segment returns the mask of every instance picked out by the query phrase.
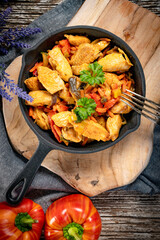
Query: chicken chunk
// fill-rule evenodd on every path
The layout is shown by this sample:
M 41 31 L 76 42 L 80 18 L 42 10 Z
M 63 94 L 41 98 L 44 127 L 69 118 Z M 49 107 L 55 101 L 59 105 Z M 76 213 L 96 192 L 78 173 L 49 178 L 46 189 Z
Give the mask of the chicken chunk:
M 56 69 L 60 75 L 60 76 L 64 81 L 68 81 L 68 80 L 72 75 L 72 71 L 71 67 L 69 63 L 62 53 L 60 49 L 57 47 L 54 48 L 50 51 L 49 51 L 48 55 L 50 56 L 52 61 L 53 61 L 53 64 L 56 64 Z
M 110 110 L 115 114 L 126 114 L 130 112 L 131 110 L 132 112 L 132 108 L 123 102 L 121 101 L 117 102 Z M 123 95 L 128 98 L 126 95 L 122 94 L 123 97 Z M 127 102 L 126 99 L 125 101 Z
M 74 142 L 80 142 L 82 139 L 82 135 L 80 135 L 73 129 L 75 128 L 66 128 L 66 127 L 62 129 L 62 135 L 66 141 L 67 140 Z
M 79 123 L 73 123 L 74 130 L 80 135 L 99 141 L 101 140 L 103 141 L 107 141 L 109 137 L 109 134 L 107 130 L 102 126 L 98 123 L 95 122 L 91 120 L 85 120 Z
M 120 129 L 122 125 L 122 119 L 120 115 L 118 114 L 116 115 L 113 116 L 115 117 L 109 117 L 106 122 L 106 127 L 110 134 L 110 138 L 113 142 L 114 141 L 118 138 Z
M 80 65 L 76 65 L 72 66 L 72 70 L 74 75 L 80 75 L 80 72 L 84 70 L 89 70 L 89 64 L 85 63 L 84 63 Z
M 53 97 L 51 94 L 46 91 L 40 90 L 36 90 L 38 91 L 30 91 L 29 94 L 33 99 L 33 101 L 32 102 L 28 101 L 25 101 L 25 104 L 28 105 L 35 107 L 40 106 L 48 105 L 52 105 L 52 101 Z
M 24 82 L 29 90 L 34 91 L 43 89 L 43 87 L 41 83 L 39 82 L 38 77 L 31 77 L 27 79 L 24 81 Z
M 90 43 L 90 41 L 87 37 L 83 36 L 74 35 L 76 36 L 72 35 L 69 35 L 65 34 L 64 36 L 66 37 L 71 45 L 78 46 L 83 43 Z
M 69 92 L 69 90 L 65 87 L 64 89 L 59 92 L 59 97 L 63 99 L 63 100 L 69 104 L 74 104 L 74 102 L 75 102 L 73 98 Z
M 59 91 L 65 88 L 64 82 L 60 77 L 58 74 L 59 73 L 55 70 L 52 70 L 47 67 L 41 66 L 40 67 L 39 66 L 37 70 L 38 72 L 38 78 L 39 80 L 47 91 L 52 94 L 54 94 L 54 93 Z
M 69 124 L 70 118 L 72 114 L 70 111 L 62 111 L 64 112 L 60 112 L 56 114 L 54 114 L 51 118 L 58 127 L 65 127 L 70 126 L 70 122 Z
M 132 64 L 125 53 L 120 49 L 119 48 L 119 52 L 114 52 L 105 56 L 106 57 L 101 58 L 98 62 L 103 68 L 103 71 L 112 72 L 118 72 L 116 71 L 123 72 L 128 71 Z
M 45 114 L 43 110 L 36 107 L 35 109 L 34 107 L 34 111 L 35 121 L 39 127 L 40 127 L 44 130 L 49 130 L 50 128 L 48 117 L 46 113 Z
M 113 73 L 105 73 L 105 80 L 104 85 L 108 86 L 108 84 L 111 88 L 112 84 L 117 84 L 119 88 L 121 85 L 121 81 L 119 80 L 117 75 Z
M 82 44 L 81 44 L 78 49 L 75 53 L 71 58 L 70 64 L 73 65 L 81 65 L 85 63 L 87 63 L 88 64 L 92 62 L 100 56 L 100 52 L 98 48 L 92 44 L 86 43 Z
M 100 51 L 101 51 L 108 46 L 111 40 L 109 39 L 104 39 L 103 41 L 103 37 L 102 39 L 97 39 L 90 44 L 94 44 L 94 46 L 96 46 L 99 50 Z

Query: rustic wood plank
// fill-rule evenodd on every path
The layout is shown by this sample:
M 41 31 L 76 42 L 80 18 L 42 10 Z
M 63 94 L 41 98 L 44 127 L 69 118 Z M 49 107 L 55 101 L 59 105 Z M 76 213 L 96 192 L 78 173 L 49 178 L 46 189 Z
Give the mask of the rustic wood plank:
M 24 0 L 15 0 L 13 1 L 8 1 L 8 3 L 0 3 L 0 8 L 2 11 L 8 7 L 8 6 L 12 7 L 12 12 L 8 19 L 7 23 L 5 28 L 7 29 L 10 27 L 25 27 L 34 20 L 47 11 L 57 6 L 57 4 L 61 3 L 63 0 L 32 0 L 28 1 Z M 149 10 L 160 16 L 160 1 L 158 0 L 150 0 L 152 1 L 146 0 L 129 0 L 132 2 L 138 4 L 138 5 L 148 9 Z

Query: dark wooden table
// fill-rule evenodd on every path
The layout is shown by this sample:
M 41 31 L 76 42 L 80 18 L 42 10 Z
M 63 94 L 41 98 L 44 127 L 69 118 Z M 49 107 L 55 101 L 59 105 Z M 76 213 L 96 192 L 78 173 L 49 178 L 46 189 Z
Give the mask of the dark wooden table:
M 141 240 L 145 239 L 146 240 L 152 239 L 153 240 L 160 240 L 160 194 L 150 196 L 145 194 L 141 194 L 137 192 L 128 192 L 120 190 L 116 191 L 106 192 L 95 197 L 92 200 L 95 206 L 98 210 L 102 219 L 102 231 L 99 240 L 113 239 L 118 240 L 127 239 L 132 240 L 136 239 Z M 29 0 L 31 1 L 21 0 L 13 1 L 9 0 L 8 2 L 0 5 L 1 10 L 4 10 L 7 6 L 11 6 L 13 10 L 9 18 L 7 23 L 6 28 L 13 27 L 24 27 L 26 26 L 35 19 L 48 10 L 54 7 L 63 0 Z M 160 0 L 154 0 L 150 1 L 148 0 L 135 0 L 131 2 L 136 3 L 141 6 L 146 8 L 158 15 L 160 15 Z

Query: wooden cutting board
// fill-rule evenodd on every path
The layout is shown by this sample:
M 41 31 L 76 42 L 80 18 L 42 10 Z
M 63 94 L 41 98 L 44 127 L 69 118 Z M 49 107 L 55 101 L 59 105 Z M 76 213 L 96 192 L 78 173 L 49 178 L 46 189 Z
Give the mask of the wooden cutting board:
M 60 176 L 73 187 L 85 194 L 89 196 L 93 196 L 107 190 L 119 187 L 130 183 L 134 181 L 147 165 L 151 156 L 153 140 L 153 131 L 154 125 L 149 120 L 142 118 L 141 124 L 138 130 L 130 134 L 117 144 L 109 149 L 93 154 L 81 155 L 72 154 L 55 150 L 50 152 L 44 160 L 42 165 Z M 159 62 L 160 58 L 160 19 L 154 14 L 126 0 L 86 0 L 80 9 L 68 25 L 92 25 L 100 27 L 110 31 L 117 35 L 127 42 L 137 55 L 143 67 L 146 79 L 147 91 L 147 97 L 158 102 L 160 101 L 160 83 L 159 79 L 160 73 L 160 66 Z M 29 159 L 35 151 L 38 145 L 38 140 L 34 133 L 30 130 L 21 113 L 16 96 L 11 103 L 5 100 L 3 102 L 3 109 L 5 122 L 8 135 L 13 146 L 20 154 Z M 11 79 L 18 80 L 22 57 L 20 56 L 13 61 L 7 69 Z

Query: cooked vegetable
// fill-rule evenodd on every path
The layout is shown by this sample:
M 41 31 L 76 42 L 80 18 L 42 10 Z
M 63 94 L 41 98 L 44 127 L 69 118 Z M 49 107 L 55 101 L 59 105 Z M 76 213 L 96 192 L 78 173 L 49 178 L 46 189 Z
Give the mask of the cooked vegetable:
M 97 63 L 99 62 L 94 62 L 93 64 L 89 64 L 89 66 L 90 70 L 84 70 L 80 72 L 80 78 L 82 82 L 85 82 L 91 85 L 99 84 L 103 84 L 105 80 L 104 73 L 102 70 L 102 66 Z
M 45 239 L 48 240 L 54 239 L 55 240 L 66 240 L 64 239 L 73 240 L 98 240 L 101 230 L 101 219 L 99 214 L 97 210 L 93 205 L 89 198 L 81 194 L 72 194 L 57 200 L 50 205 L 46 212 L 45 236 Z
M 44 223 L 44 213 L 42 207 L 38 204 L 29 199 L 23 199 L 21 203 L 18 206 L 14 207 L 9 206 L 6 202 L 1 202 L 0 205 L 0 239 L 7 240 L 11 239 L 14 240 L 20 239 L 23 240 L 25 239 L 30 240 L 39 240 L 41 235 L 42 228 Z
M 68 40 L 66 39 L 59 41 L 59 44 L 58 45 L 61 50 L 63 54 L 66 58 L 70 56 L 70 50 L 71 52 L 70 45 L 70 44 Z
M 121 101 L 121 95 L 128 89 L 135 90 L 134 83 L 130 69 L 132 64 L 125 52 L 116 46 L 112 47 L 113 45 L 111 40 L 107 38 L 102 38 L 96 39 L 91 42 L 89 38 L 82 36 L 65 34 L 66 39 L 61 39 L 55 42 L 52 49 L 47 50 L 47 52 L 41 52 L 42 61 L 36 63 L 30 71 L 31 77 L 25 80 L 26 85 L 30 91 L 29 94 L 33 99 L 32 103 L 26 101 L 26 105 L 29 105 L 29 115 L 38 126 L 45 130 L 50 130 L 53 134 L 56 140 L 60 143 L 62 142 L 67 145 L 74 142 L 83 146 L 93 141 L 113 141 L 118 137 L 121 127 L 126 121 L 122 121 L 123 117 L 121 114 L 128 114 L 132 109 L 127 105 Z
M 83 120 L 87 119 L 89 115 L 90 117 L 91 115 L 91 114 L 95 112 L 96 104 L 94 100 L 93 99 L 89 99 L 85 97 L 80 99 L 77 102 L 78 108 L 77 106 L 74 110 L 74 112 L 77 116 L 77 122 L 81 122 Z
M 81 98 L 80 93 L 80 92 L 77 88 L 77 78 L 76 77 L 73 77 L 69 78 L 69 86 L 71 91 L 70 91 L 73 97 L 73 98 L 77 100 Z

